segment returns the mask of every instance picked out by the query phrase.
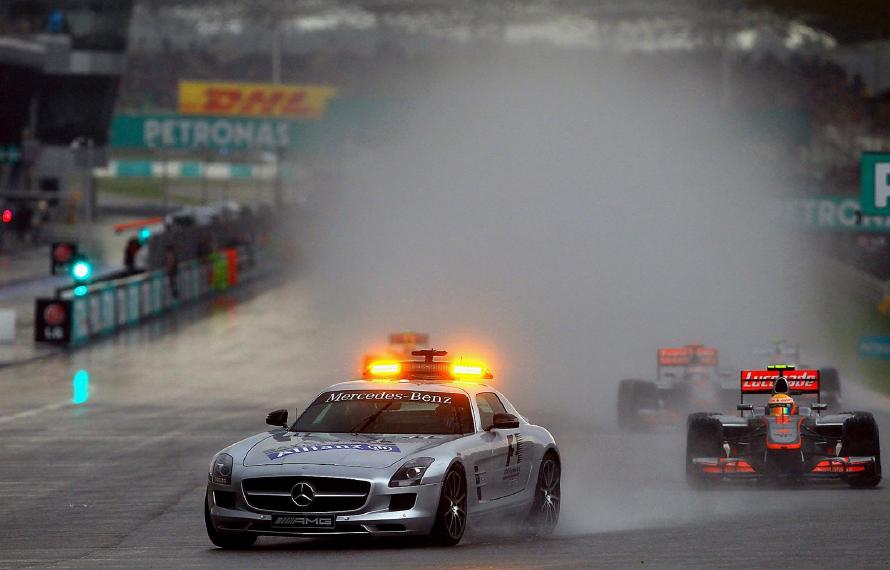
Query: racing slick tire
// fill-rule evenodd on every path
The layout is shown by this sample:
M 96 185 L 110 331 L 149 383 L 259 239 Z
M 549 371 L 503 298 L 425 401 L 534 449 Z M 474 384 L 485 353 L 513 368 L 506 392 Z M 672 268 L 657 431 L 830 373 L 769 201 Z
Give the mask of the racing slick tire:
M 204 517 L 207 533 L 210 540 L 215 546 L 225 549 L 246 549 L 252 546 L 257 540 L 257 536 L 251 534 L 236 532 L 218 532 L 212 522 L 210 511 L 209 498 L 205 495 L 204 513 Z
M 548 536 L 555 530 L 559 519 L 561 496 L 561 466 L 557 455 L 549 450 L 544 456 L 540 465 L 536 485 L 534 498 L 531 510 L 526 520 L 532 534 L 536 536 Z
M 851 487 L 866 488 L 877 486 L 881 480 L 881 467 L 879 437 L 878 427 L 873 415 L 867 412 L 854 412 L 854 416 L 845 420 L 843 428 L 842 451 L 843 456 L 875 456 L 874 466 L 863 474 L 848 478 L 847 482 Z
M 722 425 L 718 419 L 706 413 L 694 413 L 689 415 L 687 422 L 686 473 L 687 484 L 698 489 L 705 487 L 714 482 L 702 474 L 695 466 L 692 460 L 696 457 L 724 457 L 724 451 L 722 445 Z
M 467 523 L 467 488 L 465 472 L 460 464 L 456 464 L 448 470 L 443 479 L 439 503 L 433 527 L 429 537 L 430 541 L 434 544 L 442 546 L 453 546 L 459 543 L 466 529 Z
M 656 384 L 645 380 L 626 379 L 621 381 L 619 385 L 618 404 L 617 412 L 619 429 L 626 431 L 640 430 L 643 426 L 639 413 L 641 409 L 657 409 L 658 403 L 658 393 Z
M 841 403 L 841 384 L 839 375 L 837 369 L 832 367 L 820 368 L 820 387 L 822 394 L 822 401 L 828 404 L 832 409 L 836 409 Z

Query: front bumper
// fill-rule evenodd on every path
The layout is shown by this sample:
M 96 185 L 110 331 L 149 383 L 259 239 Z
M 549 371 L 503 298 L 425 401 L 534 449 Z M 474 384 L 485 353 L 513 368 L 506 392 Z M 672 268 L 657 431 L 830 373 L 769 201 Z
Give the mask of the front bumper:
M 207 496 L 211 520 L 217 531 L 247 533 L 275 536 L 294 536 L 313 537 L 338 535 L 381 536 L 426 535 L 431 532 L 438 507 L 442 483 L 436 482 L 407 487 L 390 488 L 388 484 L 391 474 L 389 470 L 343 467 L 301 465 L 297 466 L 279 465 L 242 468 L 233 478 L 231 486 L 208 482 Z M 242 481 L 250 477 L 326 477 L 367 481 L 371 483 L 369 493 L 361 508 L 342 512 L 281 511 L 265 510 L 253 507 L 245 496 Z M 279 517 L 289 517 L 335 518 L 333 528 L 309 528 L 283 527 L 272 524 Z M 414 494 L 413 501 L 405 495 Z

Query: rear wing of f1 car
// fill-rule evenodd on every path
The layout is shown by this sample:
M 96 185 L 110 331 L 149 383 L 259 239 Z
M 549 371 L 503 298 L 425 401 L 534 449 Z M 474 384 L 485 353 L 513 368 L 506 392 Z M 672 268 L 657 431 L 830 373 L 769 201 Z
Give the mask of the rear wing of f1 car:
M 429 335 L 425 333 L 421 333 L 409 331 L 408 332 L 390 333 L 389 336 L 389 344 L 392 345 L 425 346 L 429 345 Z
M 764 359 L 771 365 L 788 364 L 792 363 L 796 364 L 800 364 L 800 347 L 795 344 L 788 343 L 782 340 L 778 339 L 773 342 L 772 348 L 762 348 L 753 350 L 753 355 L 759 359 Z
M 820 384 L 820 373 L 819 369 L 796 370 L 792 367 L 783 365 L 769 366 L 767 370 L 742 370 L 740 374 L 740 402 L 739 410 L 743 409 L 745 394 L 770 394 L 782 392 L 792 394 L 816 394 L 817 402 L 821 403 Z
M 717 349 L 700 345 L 689 345 L 679 348 L 662 348 L 657 350 L 658 362 L 658 366 L 687 366 L 691 365 L 710 366 L 718 366 L 718 353 Z
M 672 385 L 678 377 L 683 375 L 684 369 L 691 366 L 712 367 L 716 370 L 719 363 L 718 350 L 714 348 L 698 344 L 692 344 L 684 347 L 672 348 L 660 348 L 657 352 L 657 384 L 664 386 Z

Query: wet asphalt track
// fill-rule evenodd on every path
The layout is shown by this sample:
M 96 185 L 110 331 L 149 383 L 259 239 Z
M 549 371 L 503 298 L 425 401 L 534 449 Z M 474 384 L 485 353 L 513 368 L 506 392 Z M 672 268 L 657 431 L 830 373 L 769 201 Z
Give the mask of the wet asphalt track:
M 313 323 L 301 299 L 300 285 L 288 284 L 247 292 L 239 299 L 221 300 L 168 321 L 161 321 L 86 349 L 0 372 L 0 568 L 40 567 L 83 568 L 154 567 L 198 568 L 281 567 L 326 568 L 669 568 L 890 567 L 890 490 L 857 491 L 846 488 L 734 489 L 718 492 L 692 492 L 682 479 L 682 435 L 678 433 L 624 436 L 600 424 L 572 424 L 548 419 L 537 410 L 522 410 L 551 428 L 560 441 L 565 465 L 562 522 L 555 538 L 531 541 L 499 530 L 476 529 L 456 548 L 433 549 L 402 541 L 341 543 L 264 538 L 249 552 L 226 552 L 213 548 L 205 536 L 201 509 L 208 462 L 215 451 L 230 442 L 264 429 L 264 415 L 270 408 L 302 406 L 314 390 L 337 379 L 313 360 Z M 90 398 L 81 406 L 70 405 L 72 373 L 81 368 L 90 372 Z M 848 404 L 873 410 L 877 404 L 861 396 Z M 881 429 L 890 434 L 890 414 L 879 413 Z

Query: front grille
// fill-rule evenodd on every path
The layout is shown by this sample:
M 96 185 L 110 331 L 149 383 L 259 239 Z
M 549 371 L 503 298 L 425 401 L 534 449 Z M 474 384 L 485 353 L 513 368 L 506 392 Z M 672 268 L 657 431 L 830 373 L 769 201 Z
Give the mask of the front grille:
M 346 512 L 360 509 L 366 502 L 371 486 L 369 481 L 336 478 L 287 476 L 285 477 L 270 477 L 250 478 L 242 481 L 242 488 L 247 502 L 252 508 L 263 511 L 324 513 L 329 512 Z M 310 504 L 303 506 L 298 505 L 292 498 L 292 491 L 297 484 L 302 482 L 307 483 L 314 489 L 314 498 Z
M 272 534 L 287 535 L 321 535 L 328 534 L 335 535 L 340 534 L 369 535 L 368 529 L 363 525 L 354 523 L 337 523 L 335 527 L 331 529 L 325 529 L 321 528 L 317 529 L 282 528 L 272 527 L 270 522 L 266 521 L 255 521 L 248 524 L 246 529 L 242 528 L 238 530 L 247 530 L 272 535 Z

